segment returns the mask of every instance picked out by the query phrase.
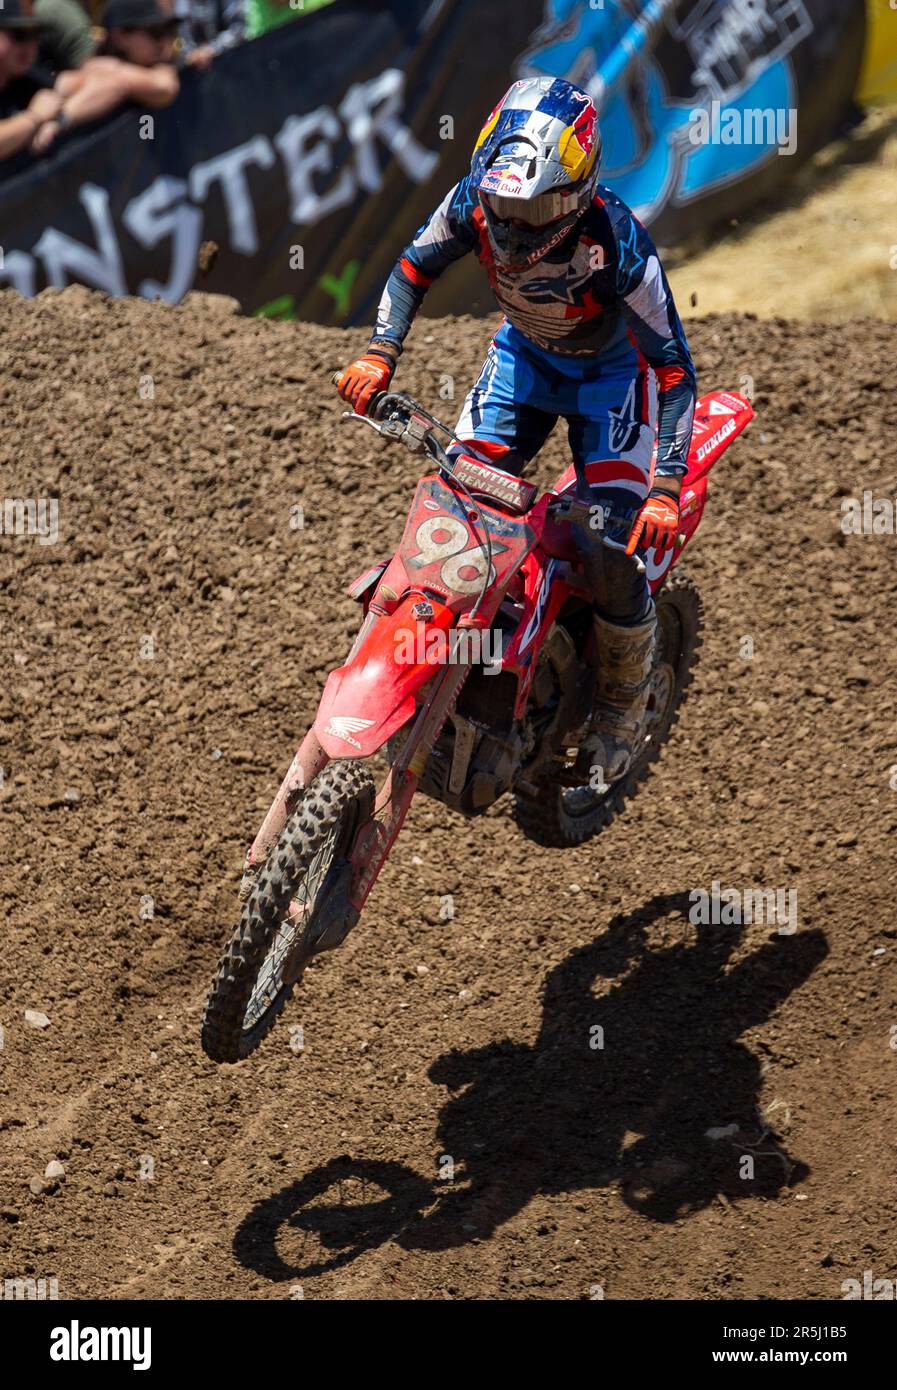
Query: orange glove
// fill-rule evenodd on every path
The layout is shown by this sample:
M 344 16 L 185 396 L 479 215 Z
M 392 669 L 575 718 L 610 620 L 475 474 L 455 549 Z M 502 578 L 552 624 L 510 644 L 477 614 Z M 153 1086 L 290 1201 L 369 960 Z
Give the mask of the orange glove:
M 356 413 L 364 415 L 374 395 L 387 389 L 395 368 L 395 361 L 376 351 L 370 351 L 350 364 L 343 372 L 337 388 L 340 396 L 351 404 Z
M 632 555 L 637 548 L 654 548 L 661 551 L 675 544 L 679 523 L 679 498 L 674 494 L 658 487 L 651 490 L 639 513 L 630 535 L 625 554 Z

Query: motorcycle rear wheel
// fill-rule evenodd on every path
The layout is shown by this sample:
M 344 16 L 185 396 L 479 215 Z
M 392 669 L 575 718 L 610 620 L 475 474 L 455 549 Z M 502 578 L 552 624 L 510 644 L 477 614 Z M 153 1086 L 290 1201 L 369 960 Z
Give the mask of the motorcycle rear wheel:
M 703 607 L 697 585 L 684 574 L 675 573 L 656 596 L 659 648 L 653 669 L 648 722 L 643 743 L 636 752 L 627 775 L 602 792 L 587 785 L 568 787 L 545 778 L 515 789 L 513 815 L 525 836 L 544 846 L 568 848 L 582 843 L 603 831 L 635 795 L 673 727 L 692 676 L 702 639 Z

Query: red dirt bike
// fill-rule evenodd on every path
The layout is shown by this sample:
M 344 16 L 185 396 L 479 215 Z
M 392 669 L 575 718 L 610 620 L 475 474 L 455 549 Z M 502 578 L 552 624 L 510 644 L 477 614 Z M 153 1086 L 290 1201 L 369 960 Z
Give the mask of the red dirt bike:
M 246 859 L 240 892 L 241 920 L 219 964 L 202 1021 L 202 1047 L 213 1060 L 232 1063 L 249 1055 L 271 1029 L 312 956 L 339 946 L 358 919 L 418 789 L 468 816 L 482 812 L 510 791 L 514 814 L 522 833 L 547 846 L 573 846 L 600 832 L 634 794 L 671 729 L 700 644 L 701 600 L 692 580 L 669 573 L 703 516 L 709 469 L 754 415 L 750 403 L 736 393 L 715 392 L 700 399 L 680 505 L 681 531 L 673 550 L 647 552 L 645 562 L 659 620 L 646 729 L 627 776 L 607 787 L 593 768 L 586 783 L 576 769 L 579 743 L 587 728 L 596 673 L 591 603 L 573 533 L 577 524 L 596 529 L 635 520 L 602 513 L 584 488 L 594 464 L 579 481 L 572 465 L 541 498 L 536 487 L 476 456 L 469 446 L 450 458 L 439 436 L 459 445 L 450 431 L 406 394 L 382 394 L 365 416 L 345 415 L 428 457 L 435 469 L 420 479 L 397 554 L 363 573 L 347 591 L 363 605 L 364 617 L 348 658 L 328 676 L 313 727 L 300 746 Z M 378 791 L 371 765 L 376 753 L 389 765 Z

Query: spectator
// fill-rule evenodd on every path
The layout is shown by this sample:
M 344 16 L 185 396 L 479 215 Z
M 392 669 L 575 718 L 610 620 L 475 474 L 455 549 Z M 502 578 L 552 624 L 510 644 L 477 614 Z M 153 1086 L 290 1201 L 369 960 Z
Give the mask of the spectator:
M 55 117 L 61 107 L 61 97 L 53 89 L 51 77 L 36 67 L 42 22 L 32 13 L 31 0 L 4 0 L 0 13 L 0 159 L 6 161 L 29 145 L 45 122 Z
M 41 61 L 46 64 L 53 73 L 79 68 L 93 52 L 95 45 L 88 16 L 77 0 L 34 0 L 34 12 L 43 27 L 40 45 Z
M 219 54 L 243 42 L 246 36 L 246 0 L 172 0 L 172 13 L 178 21 L 184 63 L 205 71 Z
M 34 153 L 45 152 L 65 127 L 95 121 L 127 101 L 146 107 L 161 108 L 171 104 L 179 92 L 179 81 L 173 60 L 176 20 L 159 8 L 155 0 L 109 0 L 103 15 L 107 38 L 95 57 L 89 58 L 80 69 L 61 73 L 56 82 L 56 92 L 63 98 L 60 113 L 44 122 L 34 137 L 31 148 Z
M 113 57 L 147 68 L 157 65 L 173 65 L 178 22 L 169 11 L 154 0 L 108 0 L 102 15 L 106 38 L 99 51 L 100 55 Z

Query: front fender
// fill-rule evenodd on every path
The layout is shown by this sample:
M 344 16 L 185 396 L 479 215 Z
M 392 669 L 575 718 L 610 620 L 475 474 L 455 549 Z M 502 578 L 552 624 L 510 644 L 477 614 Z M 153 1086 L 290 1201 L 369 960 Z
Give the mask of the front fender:
M 415 695 L 437 670 L 435 662 L 415 659 L 415 654 L 437 653 L 445 647 L 444 634 L 454 625 L 454 616 L 448 607 L 430 599 L 434 618 L 419 621 L 411 612 L 420 595 L 407 595 L 392 613 L 379 616 L 347 664 L 332 671 L 327 678 L 313 728 L 322 747 L 331 758 L 365 757 L 375 752 L 415 714 Z M 430 633 L 438 633 L 440 640 L 427 642 Z

